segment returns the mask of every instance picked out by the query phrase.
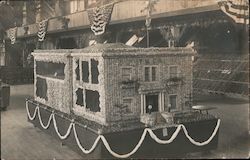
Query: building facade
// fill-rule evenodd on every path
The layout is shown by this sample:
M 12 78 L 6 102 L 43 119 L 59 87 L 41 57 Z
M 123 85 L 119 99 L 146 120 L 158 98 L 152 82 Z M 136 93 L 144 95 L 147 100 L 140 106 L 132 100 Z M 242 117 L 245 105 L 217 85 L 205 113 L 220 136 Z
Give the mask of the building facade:
M 117 43 L 112 44 L 99 44 L 82 49 L 76 50 L 51 50 L 37 51 L 33 54 L 35 59 L 35 100 L 62 112 L 79 116 L 103 125 L 111 125 L 119 123 L 130 123 L 142 121 L 150 114 L 169 112 L 178 112 L 189 111 L 191 108 L 188 97 L 192 94 L 192 56 L 194 56 L 194 51 L 190 48 L 136 48 Z

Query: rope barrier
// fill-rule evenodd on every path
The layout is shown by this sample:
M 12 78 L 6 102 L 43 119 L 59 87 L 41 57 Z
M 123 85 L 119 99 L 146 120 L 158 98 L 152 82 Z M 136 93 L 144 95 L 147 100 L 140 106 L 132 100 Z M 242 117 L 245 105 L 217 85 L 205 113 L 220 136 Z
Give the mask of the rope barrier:
M 186 128 L 183 124 L 178 125 L 175 131 L 170 138 L 171 139 L 166 140 L 162 140 L 158 138 L 150 128 L 145 128 L 143 132 L 139 141 L 132 151 L 128 153 L 124 154 L 119 154 L 113 151 L 110 146 L 106 139 L 103 135 L 99 135 L 96 139 L 91 148 L 88 150 L 83 147 L 82 146 L 77 134 L 76 129 L 74 118 L 71 122 L 65 135 L 61 135 L 59 132 L 56 121 L 54 112 L 52 112 L 49 118 L 47 125 L 44 125 L 41 118 L 39 106 L 36 106 L 33 116 L 31 116 L 28 107 L 28 103 L 26 100 L 26 108 L 28 117 L 30 120 L 34 120 L 36 116 L 37 113 L 38 115 L 39 121 L 41 125 L 44 129 L 48 129 L 48 128 L 53 118 L 53 122 L 55 130 L 57 134 L 62 140 L 67 138 L 70 134 L 71 133 L 71 129 L 73 128 L 74 136 L 77 144 L 83 153 L 88 154 L 92 152 L 96 147 L 100 139 L 101 139 L 104 145 L 111 155 L 112 155 L 117 158 L 127 158 L 134 154 L 139 149 L 145 138 L 148 132 L 151 138 L 155 140 L 157 143 L 162 144 L 167 144 L 172 143 L 179 133 L 182 128 L 183 130 L 185 135 L 193 145 L 202 146 L 206 145 L 212 141 L 218 130 L 220 125 L 220 119 L 218 119 L 216 126 L 212 134 L 206 141 L 202 142 L 198 142 L 193 139 L 190 137 Z

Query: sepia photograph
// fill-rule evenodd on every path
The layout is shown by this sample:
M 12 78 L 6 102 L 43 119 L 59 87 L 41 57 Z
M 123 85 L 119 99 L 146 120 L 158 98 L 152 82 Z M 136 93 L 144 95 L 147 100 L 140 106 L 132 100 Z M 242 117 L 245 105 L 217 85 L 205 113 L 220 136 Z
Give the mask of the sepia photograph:
M 250 159 L 250 152 L 249 93 L 250 89 L 249 76 L 249 0 L 244 0 L 0 0 L 0 85 L 1 135 L 1 160 L 37 160 L 126 159 Z

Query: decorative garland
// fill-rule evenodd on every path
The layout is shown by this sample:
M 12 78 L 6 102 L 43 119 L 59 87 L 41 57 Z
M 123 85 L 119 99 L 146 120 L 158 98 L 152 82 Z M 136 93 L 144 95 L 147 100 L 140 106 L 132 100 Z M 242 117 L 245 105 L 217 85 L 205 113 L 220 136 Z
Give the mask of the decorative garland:
M 74 120 L 72 120 L 65 135 L 61 135 L 59 132 L 56 121 L 55 116 L 54 112 L 53 114 L 52 112 L 53 116 L 53 122 L 55 130 L 57 134 L 60 138 L 61 139 L 63 140 L 67 138 L 70 134 L 72 127 L 74 123 Z
M 7 33 L 9 34 L 7 34 L 11 41 L 11 44 L 14 44 L 16 40 L 17 32 L 17 27 L 13 27 L 15 28 L 10 28 Z
M 38 110 L 38 116 L 40 123 L 43 128 L 44 129 L 48 129 L 49 126 L 51 122 L 52 118 L 53 118 L 54 121 L 54 114 L 51 114 L 48 121 L 47 125 L 44 125 L 41 118 L 40 112 L 40 108 L 38 106 L 37 112 Z
M 38 41 L 41 41 L 39 42 L 44 41 L 45 36 L 47 31 L 48 21 L 48 19 L 47 19 L 45 20 L 44 20 L 38 23 L 38 27 L 39 27 L 37 35 L 38 35 Z
M 236 23 L 247 24 L 249 25 L 249 1 L 247 0 L 216 0 L 219 6 L 224 13 L 233 19 Z
M 161 144 L 167 144 L 172 143 L 179 133 L 182 128 L 184 132 L 184 133 L 191 143 L 198 146 L 202 146 L 206 145 L 212 141 L 218 130 L 220 125 L 220 119 L 218 119 L 217 124 L 210 138 L 203 142 L 198 142 L 193 139 L 190 137 L 186 128 L 183 124 L 180 124 L 172 135 L 170 139 L 166 140 L 162 140 L 158 138 L 150 128 L 145 128 L 138 143 L 132 151 L 126 154 L 119 154 L 113 151 L 110 146 L 106 139 L 103 135 L 99 135 L 96 139 L 92 146 L 89 150 L 87 150 L 83 147 L 82 146 L 77 134 L 76 129 L 75 123 L 74 119 L 72 119 L 67 131 L 65 135 L 61 135 L 58 130 L 57 125 L 55 118 L 55 114 L 53 110 L 49 118 L 47 125 L 44 125 L 41 118 L 39 106 L 36 106 L 33 116 L 31 116 L 29 110 L 28 105 L 28 101 L 26 101 L 26 108 L 28 117 L 30 120 L 34 120 L 36 116 L 37 112 L 38 114 L 39 122 L 44 129 L 48 129 L 48 128 L 53 118 L 53 122 L 55 130 L 57 134 L 62 140 L 67 138 L 70 134 L 72 128 L 73 128 L 74 136 L 78 146 L 82 151 L 83 153 L 88 154 L 92 152 L 94 150 L 98 143 L 100 139 L 101 139 L 104 145 L 111 155 L 112 155 L 117 158 L 127 158 L 135 153 L 139 149 L 145 138 L 148 132 L 150 136 L 150 137 L 158 143 Z
M 108 24 L 110 20 L 111 14 L 113 10 L 114 3 L 112 3 L 107 5 L 106 5 L 87 10 L 89 19 L 90 21 L 91 26 L 91 30 L 93 31 L 95 35 L 100 35 L 104 33 L 105 32 L 105 28 L 107 24 Z

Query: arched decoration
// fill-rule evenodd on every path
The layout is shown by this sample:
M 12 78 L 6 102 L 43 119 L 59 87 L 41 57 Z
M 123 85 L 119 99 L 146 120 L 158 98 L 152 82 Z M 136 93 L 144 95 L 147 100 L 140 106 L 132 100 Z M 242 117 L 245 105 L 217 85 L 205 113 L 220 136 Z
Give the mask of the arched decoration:
M 110 20 L 111 14 L 113 10 L 114 3 L 113 3 L 102 6 L 94 8 L 87 10 L 89 19 L 90 21 L 91 26 L 91 30 L 93 31 L 95 35 L 100 35 L 104 33 L 105 31 L 106 26 L 109 22 Z
M 17 33 L 17 27 L 13 27 L 15 28 L 12 28 L 7 31 L 7 35 L 10 39 L 11 40 L 11 44 L 15 44 Z
M 109 153 L 113 156 L 117 158 L 127 158 L 131 156 L 136 153 L 138 149 L 142 146 L 147 134 L 156 142 L 162 145 L 164 145 L 172 143 L 176 138 L 182 129 L 187 139 L 193 144 L 197 146 L 204 146 L 210 143 L 216 135 L 219 129 L 221 120 L 219 119 L 218 119 L 215 127 L 210 137 L 206 140 L 202 142 L 196 141 L 189 135 L 188 131 L 185 126 L 186 125 L 180 124 L 176 125 L 176 129 L 172 135 L 168 140 L 163 140 L 158 138 L 157 136 L 151 128 L 145 128 L 137 144 L 131 151 L 125 154 L 120 154 L 114 151 L 105 137 L 102 133 L 100 129 L 98 131 L 98 136 L 95 140 L 92 146 L 89 150 L 84 148 L 81 143 L 78 137 L 78 135 L 76 129 L 76 123 L 79 123 L 72 119 L 71 118 L 70 123 L 68 128 L 66 134 L 62 135 L 59 131 L 55 117 L 55 113 L 56 112 L 52 111 L 51 115 L 50 115 L 46 125 L 44 123 L 42 120 L 39 107 L 37 105 L 32 116 L 30 112 L 28 106 L 29 100 L 26 100 L 26 108 L 28 119 L 32 121 L 35 120 L 37 114 L 38 116 L 39 122 L 43 129 L 48 129 L 51 123 L 51 121 L 53 121 L 53 125 L 56 132 L 58 136 L 61 140 L 63 140 L 67 139 L 73 129 L 75 139 L 78 146 L 84 154 L 88 154 L 92 152 L 96 147 L 98 145 L 99 141 L 103 141 L 102 142 Z M 88 127 L 87 125 L 86 128 Z
M 42 40 L 43 42 L 47 31 L 48 21 L 48 19 L 46 19 L 38 23 L 38 34 L 37 32 L 38 37 L 38 41 L 42 42 Z
M 221 9 L 224 13 L 230 17 L 237 23 L 245 24 L 249 24 L 249 1 L 247 0 L 216 0 Z

